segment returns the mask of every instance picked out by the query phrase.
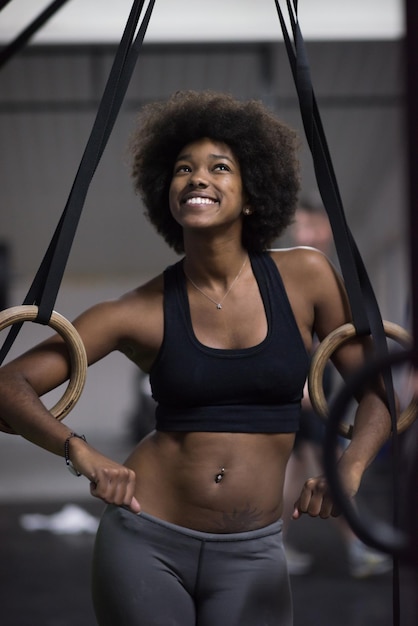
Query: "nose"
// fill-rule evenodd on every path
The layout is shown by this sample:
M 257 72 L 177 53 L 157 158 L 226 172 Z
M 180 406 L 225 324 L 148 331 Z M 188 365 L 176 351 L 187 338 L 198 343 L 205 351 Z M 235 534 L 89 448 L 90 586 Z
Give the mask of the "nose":
M 208 186 L 208 183 L 202 171 L 200 170 L 195 170 L 190 173 L 190 175 L 188 183 L 189 187 L 204 188 Z

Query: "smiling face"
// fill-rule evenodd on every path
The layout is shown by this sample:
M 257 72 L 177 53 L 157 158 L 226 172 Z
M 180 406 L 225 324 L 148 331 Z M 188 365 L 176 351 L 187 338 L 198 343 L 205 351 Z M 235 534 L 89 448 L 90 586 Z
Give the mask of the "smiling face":
M 236 223 L 240 229 L 242 222 L 242 210 L 245 203 L 245 195 L 243 189 L 239 163 L 229 146 L 223 143 L 206 138 L 202 138 L 185 146 L 180 152 L 175 162 L 169 192 L 170 209 L 175 220 L 185 229 L 199 229 Z

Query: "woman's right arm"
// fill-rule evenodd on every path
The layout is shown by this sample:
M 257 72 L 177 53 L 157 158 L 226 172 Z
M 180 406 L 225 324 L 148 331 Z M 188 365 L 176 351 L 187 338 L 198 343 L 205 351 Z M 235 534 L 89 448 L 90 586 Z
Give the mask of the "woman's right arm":
M 4 366 L 0 370 L 0 417 L 18 434 L 35 444 L 57 455 L 64 456 L 64 445 L 72 431 L 66 424 L 55 419 L 39 398 L 69 379 L 70 369 L 68 351 L 61 337 L 55 335 Z M 138 513 L 139 505 L 133 496 L 135 488 L 135 475 L 131 470 L 107 458 L 81 439 L 73 437 L 68 442 L 69 456 L 74 467 L 90 481 L 92 494 L 109 503 L 128 506 Z M 89 364 L 96 362 L 114 350 L 118 349 L 123 338 L 121 329 L 125 328 L 124 319 L 128 310 L 123 300 L 96 305 L 78 318 L 74 324 L 85 346 Z

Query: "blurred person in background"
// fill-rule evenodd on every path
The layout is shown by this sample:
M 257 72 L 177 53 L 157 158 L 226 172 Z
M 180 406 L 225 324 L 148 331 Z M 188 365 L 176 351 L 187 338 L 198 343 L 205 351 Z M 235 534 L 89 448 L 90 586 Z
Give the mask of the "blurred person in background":
M 284 492 L 284 538 L 289 570 L 292 575 L 302 575 L 310 572 L 314 564 L 314 559 L 311 554 L 298 550 L 288 537 L 293 505 L 300 491 L 300 487 L 310 475 L 316 475 L 322 471 L 322 448 L 324 433 L 324 424 L 312 408 L 306 383 L 302 403 L 302 411 L 299 430 L 296 434 L 294 448 L 287 467 Z M 295 213 L 295 219 L 289 230 L 293 245 L 313 247 L 325 254 L 333 264 L 337 264 L 336 252 L 334 246 L 333 235 L 329 220 L 322 203 L 319 194 L 312 193 L 301 197 Z M 388 572 L 392 568 L 391 558 L 366 546 L 354 533 L 344 517 L 340 516 L 334 519 L 346 547 L 349 572 L 354 578 L 363 578 Z M 335 369 L 331 363 L 324 370 L 324 396 L 329 397 L 336 383 Z M 345 442 L 341 441 L 341 447 Z

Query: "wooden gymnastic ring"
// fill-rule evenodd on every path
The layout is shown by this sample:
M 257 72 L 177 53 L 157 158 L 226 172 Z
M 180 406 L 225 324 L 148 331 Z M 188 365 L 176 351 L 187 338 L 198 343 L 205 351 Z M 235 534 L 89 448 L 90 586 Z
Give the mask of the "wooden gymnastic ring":
M 49 410 L 56 419 L 61 420 L 73 409 L 81 394 L 85 384 L 87 369 L 87 359 L 84 345 L 78 333 L 72 324 L 64 317 L 53 310 L 48 325 L 59 333 L 66 343 L 69 352 L 71 368 L 70 369 L 70 378 L 67 387 L 61 399 Z M 9 326 L 15 323 L 29 321 L 35 321 L 38 314 L 38 307 L 34 305 L 21 305 L 6 309 L 0 312 L 0 331 Z M 15 435 L 15 432 L 4 420 L 0 419 L 0 431 Z
M 308 380 L 309 393 L 312 406 L 318 415 L 325 420 L 328 418 L 329 411 L 323 388 L 323 380 L 324 370 L 327 362 L 336 349 L 356 335 L 356 330 L 353 324 L 349 323 L 339 327 L 329 334 L 320 344 L 314 354 L 312 360 Z M 406 347 L 411 345 L 412 339 L 409 333 L 399 325 L 385 320 L 383 324 L 386 336 L 397 341 L 401 346 Z M 400 415 L 397 425 L 397 432 L 401 433 L 412 424 L 415 419 L 418 409 L 418 400 L 412 399 L 409 405 Z M 342 423 L 339 426 L 339 433 L 350 440 L 352 431 L 352 425 Z

